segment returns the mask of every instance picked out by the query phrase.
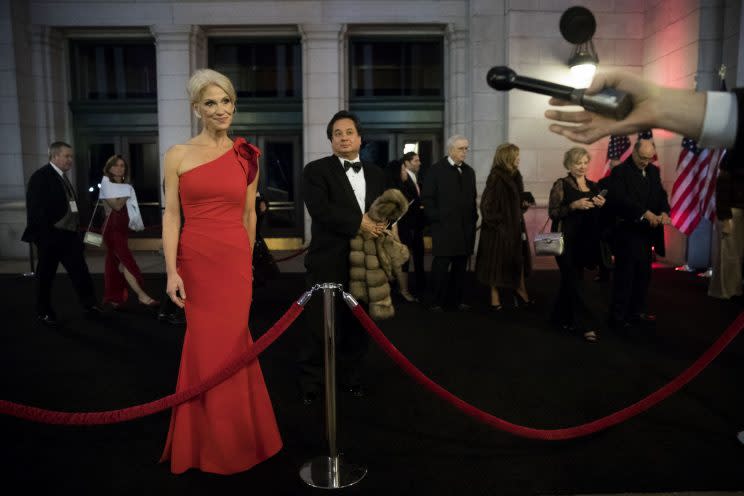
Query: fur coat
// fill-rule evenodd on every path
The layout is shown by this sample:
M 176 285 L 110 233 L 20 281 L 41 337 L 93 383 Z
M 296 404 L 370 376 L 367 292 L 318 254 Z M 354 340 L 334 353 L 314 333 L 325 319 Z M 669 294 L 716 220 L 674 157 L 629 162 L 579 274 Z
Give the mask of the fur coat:
M 368 303 L 370 317 L 375 320 L 387 319 L 394 315 L 389 282 L 398 278 L 401 271 L 401 265 L 409 259 L 408 248 L 398 240 L 394 233 L 389 229 L 375 239 L 361 229 L 351 241 L 350 264 L 350 293 L 356 300 Z M 393 222 L 400 218 L 408 209 L 408 203 L 404 195 L 397 189 L 388 189 L 372 203 L 368 213 L 370 218 L 376 222 Z

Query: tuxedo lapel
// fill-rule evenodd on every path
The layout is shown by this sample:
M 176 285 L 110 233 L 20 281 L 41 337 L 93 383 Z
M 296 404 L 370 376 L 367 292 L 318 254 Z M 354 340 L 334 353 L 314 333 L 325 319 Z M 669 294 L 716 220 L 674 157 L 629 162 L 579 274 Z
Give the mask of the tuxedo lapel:
M 329 157 L 328 164 L 330 175 L 334 182 L 340 186 L 343 191 L 350 208 L 354 208 L 356 211 L 360 211 L 357 200 L 350 182 L 343 168 L 340 164 L 338 157 L 334 156 Z

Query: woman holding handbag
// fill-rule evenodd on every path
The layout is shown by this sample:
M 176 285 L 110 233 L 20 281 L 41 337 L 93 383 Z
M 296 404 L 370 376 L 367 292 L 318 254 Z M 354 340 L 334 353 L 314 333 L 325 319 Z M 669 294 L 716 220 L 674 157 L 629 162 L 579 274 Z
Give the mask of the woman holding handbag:
M 114 155 L 108 159 L 104 167 L 99 198 L 107 212 L 107 218 L 104 229 L 103 236 L 107 249 L 104 273 L 104 304 L 117 308 L 128 300 L 128 286 L 136 293 L 140 303 L 148 307 L 157 307 L 160 303 L 148 295 L 143 288 L 144 284 L 142 274 L 128 246 L 129 229 L 138 230 L 144 229 L 133 187 L 127 183 L 129 168 L 125 160 L 119 155 Z
M 502 310 L 500 289 L 514 289 L 518 306 L 528 306 L 532 305 L 525 286 L 525 277 L 531 271 L 531 256 L 527 240 L 523 214 L 528 202 L 523 199 L 523 182 L 518 170 L 519 162 L 519 147 L 510 143 L 504 143 L 497 148 L 492 165 L 480 202 L 481 218 L 481 231 L 475 266 L 476 276 L 480 282 L 491 287 L 490 309 L 497 312 Z
M 600 192 L 597 184 L 587 179 L 586 174 L 591 157 L 586 149 L 576 146 L 565 152 L 563 164 L 568 171 L 567 176 L 556 180 L 550 192 L 549 205 L 549 216 L 552 221 L 551 232 L 563 232 L 564 248 L 562 254 L 556 256 L 561 276 L 558 297 L 553 311 L 552 320 L 565 329 L 579 329 L 587 342 L 597 342 L 598 336 L 599 320 L 588 301 L 588 292 L 592 290 L 587 287 L 583 278 L 583 269 L 596 267 L 599 261 L 599 231 L 598 218 L 599 210 L 605 203 L 606 191 Z

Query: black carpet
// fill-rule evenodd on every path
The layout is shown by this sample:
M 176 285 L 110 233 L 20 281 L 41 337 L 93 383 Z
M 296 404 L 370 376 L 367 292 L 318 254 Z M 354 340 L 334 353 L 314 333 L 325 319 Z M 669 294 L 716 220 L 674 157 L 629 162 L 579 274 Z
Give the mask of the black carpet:
M 359 484 L 340 493 L 352 495 L 438 494 L 558 494 L 744 490 L 744 447 L 736 439 L 736 432 L 744 428 L 744 337 L 739 337 L 710 367 L 685 388 L 655 408 L 616 427 L 582 439 L 559 442 L 528 441 L 477 423 L 412 382 L 372 343 L 365 372 L 369 395 L 362 399 L 339 396 L 339 445 L 348 460 L 366 464 L 370 473 Z M 380 326 L 401 352 L 434 380 L 477 407 L 515 423 L 543 429 L 572 426 L 607 415 L 636 401 L 670 381 L 702 354 L 742 309 L 742 302 L 722 302 L 705 296 L 705 280 L 663 268 L 655 271 L 650 301 L 660 320 L 656 330 L 619 333 L 603 329 L 596 345 L 551 327 L 546 322 L 557 286 L 558 272 L 538 271 L 527 283 L 538 305 L 530 310 L 507 309 L 503 316 L 486 312 L 487 289 L 472 285 L 469 296 L 473 312 L 432 314 L 420 305 L 398 304 L 398 316 Z M 301 319 L 260 358 L 285 444 L 279 455 L 245 473 L 226 477 L 192 471 L 180 476 L 171 475 L 167 465 L 158 463 L 170 418 L 167 412 L 123 424 L 86 427 L 47 426 L 5 417 L 0 419 L 0 471 L 5 488 L 20 485 L 28 495 L 47 490 L 60 494 L 234 494 L 267 495 L 326 494 L 306 487 L 297 474 L 302 462 L 325 453 L 321 406 L 303 407 L 293 382 L 295 347 L 303 327 Z M 33 281 L 9 275 L 0 277 L 5 325 L 0 332 L 0 398 L 66 412 L 116 409 L 157 399 L 174 391 L 184 329 L 159 323 L 145 309 L 133 308 L 102 322 L 84 320 L 67 277 L 58 276 L 54 298 L 62 327 L 54 331 L 33 322 Z M 269 328 L 303 290 L 301 274 L 285 274 L 255 292 L 252 320 L 254 338 Z M 605 311 L 608 287 L 597 283 L 596 304 Z M 154 295 L 164 286 L 161 276 L 145 278 Z

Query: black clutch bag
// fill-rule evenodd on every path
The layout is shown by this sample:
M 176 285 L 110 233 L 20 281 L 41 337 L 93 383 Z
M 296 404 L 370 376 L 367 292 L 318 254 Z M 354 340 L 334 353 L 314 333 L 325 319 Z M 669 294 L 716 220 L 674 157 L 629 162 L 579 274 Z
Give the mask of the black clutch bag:
M 520 195 L 520 199 L 523 203 L 525 202 L 530 205 L 535 205 L 536 201 L 532 193 L 530 192 L 522 192 Z

